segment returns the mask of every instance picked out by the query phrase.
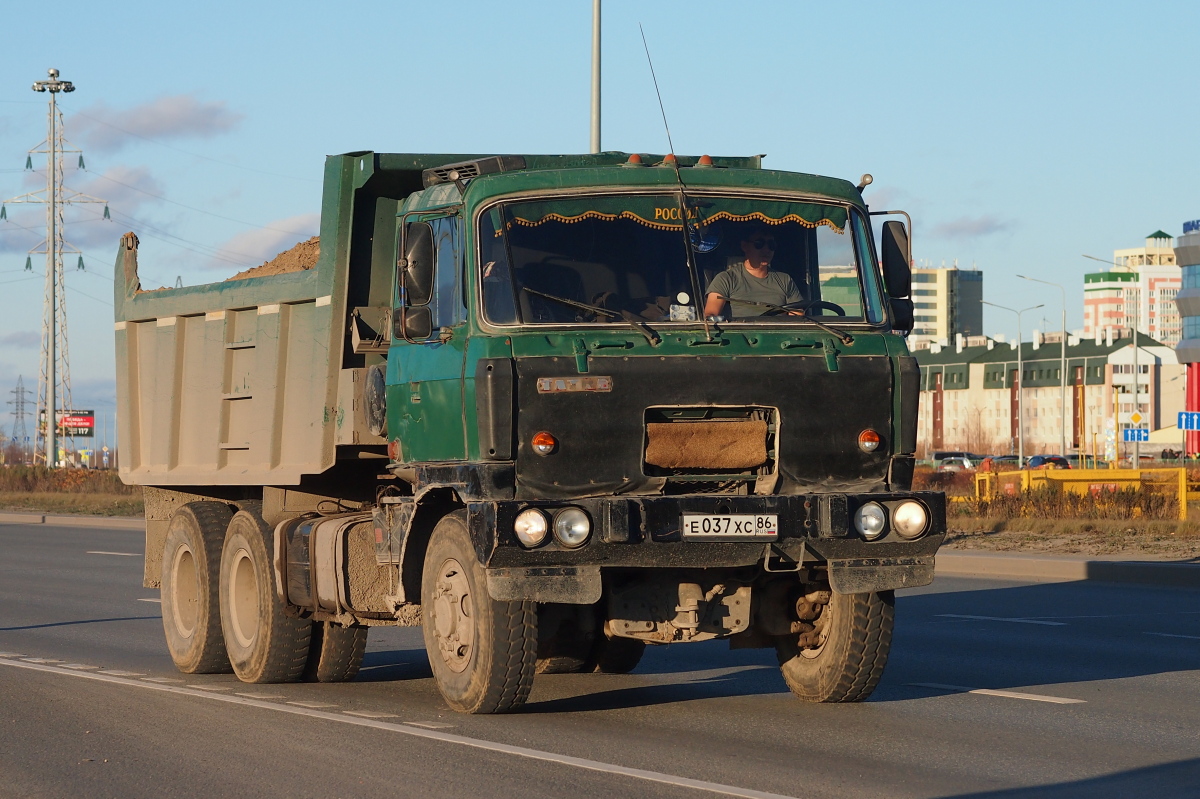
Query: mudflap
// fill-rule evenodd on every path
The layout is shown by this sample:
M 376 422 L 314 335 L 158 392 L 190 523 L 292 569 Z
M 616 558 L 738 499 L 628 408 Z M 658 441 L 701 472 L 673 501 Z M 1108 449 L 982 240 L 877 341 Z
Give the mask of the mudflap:
M 583 566 L 556 566 L 550 567 L 496 568 L 487 569 L 487 586 L 490 597 L 497 601 L 533 601 L 545 603 L 592 604 L 599 601 L 602 593 L 602 584 L 600 568 Z
M 918 587 L 931 584 L 934 580 L 935 554 L 912 556 L 828 560 L 828 574 L 831 589 L 840 594 L 872 593 L 887 590 Z

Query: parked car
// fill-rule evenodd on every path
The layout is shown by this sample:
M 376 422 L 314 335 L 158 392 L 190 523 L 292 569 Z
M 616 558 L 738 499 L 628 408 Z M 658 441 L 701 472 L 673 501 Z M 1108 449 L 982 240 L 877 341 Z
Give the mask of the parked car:
M 1054 455 L 1035 455 L 1030 457 L 1027 464 L 1027 468 L 1032 469 L 1072 469 L 1071 463 L 1065 457 Z
M 960 457 L 949 457 L 941 460 L 937 468 L 939 472 L 953 472 L 974 470 L 979 463 L 968 457 L 958 456 Z

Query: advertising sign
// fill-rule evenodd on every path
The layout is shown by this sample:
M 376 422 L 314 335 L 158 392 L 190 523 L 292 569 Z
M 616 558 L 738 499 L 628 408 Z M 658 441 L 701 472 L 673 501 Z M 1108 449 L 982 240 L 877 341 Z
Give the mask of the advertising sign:
M 61 410 L 56 413 L 58 424 L 58 436 L 89 437 L 95 437 L 95 415 L 94 410 Z M 45 411 L 40 411 L 39 416 L 39 429 L 45 430 Z

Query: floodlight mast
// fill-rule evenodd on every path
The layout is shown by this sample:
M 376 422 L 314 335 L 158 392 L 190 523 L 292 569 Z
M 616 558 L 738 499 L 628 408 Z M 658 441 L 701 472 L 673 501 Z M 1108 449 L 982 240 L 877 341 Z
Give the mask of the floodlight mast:
M 57 106 L 57 94 L 74 92 L 73 82 L 60 79 L 58 69 L 48 69 L 48 79 L 33 82 L 32 91 L 49 94 L 49 110 L 46 140 L 30 152 L 27 168 L 32 169 L 32 154 L 47 154 L 46 188 L 8 199 L 4 203 L 37 203 L 46 205 L 46 239 L 30 251 L 30 255 L 44 252 L 46 257 L 45 298 L 41 360 L 42 364 L 38 393 L 38 411 L 45 416 L 39 422 L 36 458 L 43 458 L 48 468 L 57 466 L 59 444 L 57 411 L 60 405 L 64 411 L 72 406 L 68 358 L 63 252 L 79 253 L 65 241 L 63 212 L 66 205 L 84 203 L 108 204 L 104 200 L 68 189 L 63 185 L 63 158 L 65 153 L 79 153 L 78 149 L 71 147 L 64 137 L 61 113 Z M 106 206 L 104 218 L 110 217 Z M 80 153 L 80 167 L 84 164 Z

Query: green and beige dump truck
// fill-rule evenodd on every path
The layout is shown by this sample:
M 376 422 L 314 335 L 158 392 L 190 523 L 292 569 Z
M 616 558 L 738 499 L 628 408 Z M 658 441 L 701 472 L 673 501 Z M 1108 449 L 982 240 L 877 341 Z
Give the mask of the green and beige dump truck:
M 946 525 L 943 494 L 912 491 L 919 373 L 903 336 L 913 326 L 907 229 L 902 221 L 885 221 L 877 244 L 860 183 L 762 168 L 760 158 L 631 155 L 487 156 L 356 152 L 326 159 L 319 258 L 313 267 L 177 289 L 140 290 L 136 235 L 125 235 L 116 265 L 115 315 L 122 480 L 146 489 L 145 586 L 160 587 L 168 650 L 184 673 L 233 671 L 244 682 L 351 679 L 358 670 L 371 625 L 421 625 L 435 682 L 451 707 L 464 712 L 502 712 L 522 705 L 538 672 L 632 670 L 648 645 L 727 639 L 732 647 L 775 648 L 786 683 L 805 701 L 857 701 L 869 696 L 882 675 L 894 625 L 894 589 L 929 584 Z M 733 303 L 727 313 L 705 313 L 715 278 L 742 269 L 750 236 L 775 253 L 769 268 L 794 280 L 800 301 Z

